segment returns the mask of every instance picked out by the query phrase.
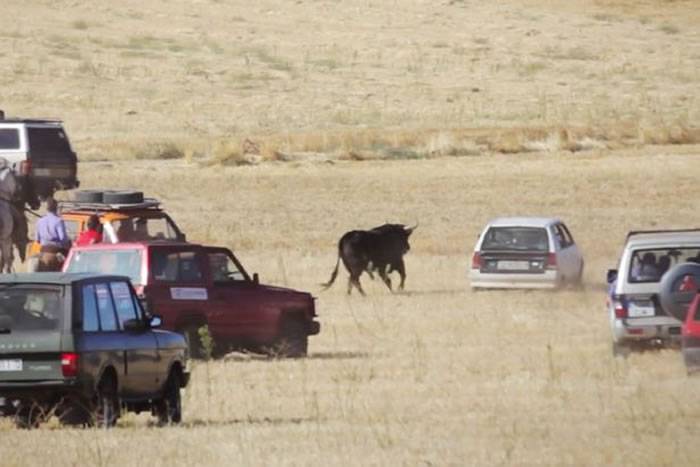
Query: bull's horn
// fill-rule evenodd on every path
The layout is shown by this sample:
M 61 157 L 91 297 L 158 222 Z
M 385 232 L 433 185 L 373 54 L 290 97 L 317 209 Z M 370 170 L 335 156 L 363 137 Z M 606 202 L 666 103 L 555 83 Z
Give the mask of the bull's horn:
M 412 227 L 408 227 L 403 228 L 406 229 L 404 230 L 410 233 L 414 230 L 419 226 L 419 223 L 417 221 L 416 224 Z

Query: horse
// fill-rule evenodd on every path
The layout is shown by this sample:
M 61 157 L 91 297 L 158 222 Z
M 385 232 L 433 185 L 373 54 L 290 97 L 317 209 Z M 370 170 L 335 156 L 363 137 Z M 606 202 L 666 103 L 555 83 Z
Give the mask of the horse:
M 17 182 L 11 167 L 5 159 L 0 158 L 0 273 L 11 273 L 13 261 L 13 236 L 15 228 L 13 198 L 17 189 Z

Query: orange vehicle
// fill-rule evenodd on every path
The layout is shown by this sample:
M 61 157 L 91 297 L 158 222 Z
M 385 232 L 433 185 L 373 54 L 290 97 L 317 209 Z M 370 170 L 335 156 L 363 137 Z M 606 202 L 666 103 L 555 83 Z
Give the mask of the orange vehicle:
M 140 192 L 104 192 L 104 199 L 95 195 L 103 192 L 89 191 L 77 192 L 76 201 L 59 201 L 59 213 L 64 221 L 68 237 L 74 242 L 80 233 L 87 229 L 87 222 L 90 216 L 94 214 L 98 216 L 102 226 L 104 243 L 117 243 L 127 241 L 136 241 L 159 240 L 184 242 L 186 238 L 172 218 L 161 208 L 158 200 L 151 198 L 144 198 Z M 27 248 L 27 258 L 33 258 L 39 254 L 40 245 L 34 240 Z M 115 200 L 132 202 L 113 202 Z M 87 198 L 91 201 L 82 201 Z M 84 193 L 90 194 L 88 198 Z

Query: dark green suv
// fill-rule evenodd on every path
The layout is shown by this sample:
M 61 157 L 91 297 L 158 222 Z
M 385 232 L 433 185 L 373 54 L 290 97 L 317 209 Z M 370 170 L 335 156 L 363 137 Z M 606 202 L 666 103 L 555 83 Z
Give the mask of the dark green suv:
M 180 390 L 187 385 L 189 377 L 186 365 L 186 342 L 180 334 L 154 329 L 160 325 L 160 316 L 147 317 L 127 277 L 92 274 L 36 273 L 0 275 L 0 415 L 14 417 L 19 427 L 33 427 L 54 414 L 65 424 L 113 426 L 122 410 L 138 412 L 148 410 L 158 417 L 161 423 L 178 423 L 181 419 L 181 405 Z

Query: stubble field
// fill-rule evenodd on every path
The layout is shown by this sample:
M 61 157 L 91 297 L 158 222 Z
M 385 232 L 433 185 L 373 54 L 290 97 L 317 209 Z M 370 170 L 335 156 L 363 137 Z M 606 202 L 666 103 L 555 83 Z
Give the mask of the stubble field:
M 678 351 L 645 352 L 625 360 L 612 358 L 603 280 L 630 229 L 697 226 L 698 156 L 700 35 L 696 2 L 666 1 L 348 2 L 185 2 L 6 1 L 0 18 L 0 36 L 9 47 L 0 52 L 0 104 L 11 114 L 63 116 L 81 160 L 80 175 L 84 187 L 140 188 L 161 199 L 192 241 L 230 246 L 264 282 L 314 291 L 323 331 L 311 340 L 309 358 L 295 361 L 269 360 L 239 355 L 193 366 L 193 380 L 185 393 L 183 426 L 159 428 L 146 416 L 127 416 L 111 431 L 65 429 L 51 423 L 37 431 L 20 431 L 0 421 L 0 465 L 276 465 L 695 464 L 694 447 L 700 433 L 699 379 L 686 376 Z M 514 214 L 559 216 L 568 224 L 586 259 L 583 290 L 471 292 L 465 275 L 479 229 L 491 217 Z M 362 280 L 369 297 L 346 296 L 344 270 L 332 290 L 320 292 L 334 265 L 337 240 L 347 230 L 372 227 L 386 222 L 421 223 L 411 240 L 406 293 L 390 294 L 379 281 Z M 247 154 L 242 143 L 247 137 L 261 150 Z

